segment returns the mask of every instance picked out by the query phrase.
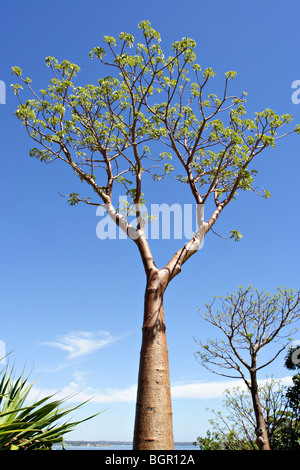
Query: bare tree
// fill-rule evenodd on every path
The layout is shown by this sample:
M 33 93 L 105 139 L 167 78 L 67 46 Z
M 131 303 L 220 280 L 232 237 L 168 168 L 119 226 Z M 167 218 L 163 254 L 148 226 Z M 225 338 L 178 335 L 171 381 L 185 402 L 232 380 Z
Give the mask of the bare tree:
M 99 79 L 98 85 L 74 86 L 74 80 L 80 67 L 65 60 L 60 62 L 51 56 L 45 60 L 52 73 L 49 88 L 35 92 L 29 78 L 23 78 L 20 67 L 13 67 L 13 73 L 22 81 L 13 86 L 20 102 L 16 114 L 37 146 L 29 154 L 46 163 L 59 162 L 67 165 L 92 190 L 86 197 L 76 193 L 69 193 L 70 204 L 103 205 L 111 218 L 136 244 L 145 270 L 146 280 L 142 345 L 141 350 L 134 439 L 134 449 L 172 449 L 174 445 L 168 359 L 163 303 L 163 297 L 169 283 L 180 271 L 185 262 L 195 253 L 223 210 L 237 195 L 237 190 L 249 190 L 267 197 L 268 191 L 259 192 L 254 185 L 256 170 L 249 168 L 255 157 L 268 147 L 274 147 L 276 140 L 290 133 L 300 132 L 299 126 L 285 133 L 279 133 L 281 127 L 291 122 L 292 115 L 279 116 L 269 109 L 256 113 L 253 120 L 245 116 L 245 92 L 238 96 L 228 94 L 229 83 L 237 73 L 230 71 L 225 74 L 224 89 L 219 99 L 214 93 L 206 96 L 208 83 L 215 74 L 211 67 L 202 71 L 196 60 L 195 41 L 186 37 L 172 45 L 172 55 L 165 57 L 160 45 L 160 34 L 151 27 L 149 20 L 139 23 L 143 42 L 136 43 L 132 34 L 120 33 L 119 41 L 109 36 L 104 37 L 104 47 L 95 47 L 89 56 L 100 60 L 100 73 L 107 69 L 110 74 Z M 148 219 L 143 212 L 143 204 L 152 182 L 162 180 L 168 192 L 167 179 L 169 174 L 185 184 L 198 208 L 198 227 L 190 240 L 186 240 L 178 251 L 170 254 L 169 262 L 161 268 L 157 267 L 144 230 Z M 116 201 L 120 185 L 124 186 L 137 222 L 132 223 Z M 21 90 L 25 87 L 32 99 L 21 101 Z M 208 219 L 204 222 L 203 209 L 208 202 L 210 209 Z M 239 233 L 233 230 L 231 236 L 238 239 Z
M 219 297 L 221 308 L 214 312 L 213 307 L 217 296 L 211 304 L 206 305 L 207 309 L 205 314 L 199 313 L 203 318 L 222 332 L 226 339 L 200 341 L 201 350 L 197 354 L 197 358 L 201 364 L 214 373 L 231 378 L 242 378 L 251 393 L 256 422 L 256 435 L 257 444 L 260 450 L 270 450 L 269 442 L 265 419 L 260 401 L 258 382 L 258 372 L 273 362 L 283 350 L 291 340 L 290 335 L 292 331 L 286 332 L 286 327 L 300 319 L 300 292 L 283 288 L 277 288 L 277 293 L 272 296 L 268 293 L 258 291 L 250 286 L 244 290 L 240 287 L 237 292 L 226 297 Z M 262 349 L 271 343 L 280 342 L 280 346 L 259 363 L 258 356 Z

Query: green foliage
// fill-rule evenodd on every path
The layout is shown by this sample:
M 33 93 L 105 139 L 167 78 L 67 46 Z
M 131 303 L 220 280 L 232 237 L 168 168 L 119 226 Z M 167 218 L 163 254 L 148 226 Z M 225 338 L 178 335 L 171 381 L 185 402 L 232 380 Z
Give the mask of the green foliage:
M 232 238 L 236 241 L 238 242 L 239 241 L 243 238 L 243 235 L 239 232 L 236 230 L 232 230 L 231 233 L 231 238 Z
M 300 436 L 300 374 L 296 374 L 293 378 L 293 386 L 288 387 L 287 393 L 287 397 L 289 401 L 289 405 L 291 409 L 292 409 L 297 421 L 299 433 L 299 438 Z
M 192 443 L 199 448 L 201 450 L 224 450 L 226 449 L 226 445 L 221 437 L 218 433 L 208 430 L 205 437 L 198 437 L 196 442 Z
M 198 437 L 196 442 L 192 443 L 196 446 L 201 450 L 223 450 L 221 451 L 230 450 L 253 450 L 253 448 L 248 442 L 241 439 L 237 438 L 236 434 L 232 431 L 228 431 L 225 435 L 223 435 L 217 432 L 212 432 L 208 430 L 205 437 Z
M 286 405 L 286 409 L 284 414 L 279 421 L 277 427 L 270 440 L 272 450 L 300 450 L 300 375 L 296 374 L 293 378 L 293 386 L 287 387 L 285 395 Z
M 75 407 L 62 407 L 64 400 L 52 400 L 54 396 L 48 396 L 37 401 L 28 403 L 28 397 L 34 383 L 30 383 L 22 376 L 12 380 L 8 367 L 0 373 L 1 380 L 0 383 L 0 450 L 50 450 L 53 444 L 59 443 L 64 444 L 63 436 L 73 430 L 79 424 L 93 416 L 80 421 L 62 421 L 67 416 L 82 406 L 82 404 Z
M 225 397 L 223 405 L 227 415 L 220 411 L 211 410 L 215 418 L 209 420 L 212 427 L 212 431 L 208 430 L 205 437 L 198 437 L 194 444 L 199 446 L 200 450 L 259 450 L 255 441 L 255 432 L 256 422 L 251 398 L 249 390 L 243 391 L 238 387 L 231 390 L 225 390 Z M 265 419 L 271 450 L 300 450 L 300 437 L 299 416 L 294 412 L 290 402 L 289 393 L 290 387 L 283 387 L 278 380 L 271 379 L 263 385 L 259 387 L 259 393 L 262 410 Z
M 300 431 L 299 424 L 297 428 L 293 424 L 287 417 L 273 436 L 271 442 L 271 450 L 296 450 L 300 451 Z

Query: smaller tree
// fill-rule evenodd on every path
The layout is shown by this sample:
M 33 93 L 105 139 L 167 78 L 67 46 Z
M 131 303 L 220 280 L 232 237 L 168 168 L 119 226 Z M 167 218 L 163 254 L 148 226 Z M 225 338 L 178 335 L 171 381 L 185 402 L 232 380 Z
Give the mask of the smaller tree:
M 226 413 L 212 409 L 213 417 L 209 421 L 213 431 L 207 431 L 206 437 L 198 437 L 195 445 L 199 446 L 201 450 L 258 450 L 255 440 L 255 432 L 256 422 L 251 395 L 247 387 L 245 391 L 240 387 L 234 387 L 233 389 L 225 391 L 224 398 L 223 407 Z M 266 421 L 266 425 L 269 439 L 271 443 L 273 436 L 282 425 L 288 412 L 288 404 L 286 396 L 286 387 L 274 379 L 269 379 L 259 387 L 259 393 L 261 405 Z
M 200 314 L 203 318 L 221 331 L 225 336 L 227 341 L 218 339 L 214 340 L 210 339 L 205 342 L 199 342 L 201 349 L 196 356 L 200 363 L 209 370 L 223 376 L 233 378 L 242 378 L 250 392 L 255 416 L 256 426 L 255 432 L 256 440 L 259 450 L 270 450 L 268 434 L 259 395 L 258 378 L 258 372 L 275 360 L 291 340 L 288 336 L 292 333 L 285 334 L 285 327 L 299 320 L 300 314 L 299 304 L 300 300 L 300 292 L 283 288 L 277 288 L 277 293 L 272 296 L 268 293 L 258 291 L 250 286 L 244 290 L 240 287 L 237 292 L 226 297 L 219 297 L 221 304 L 221 310 L 213 311 L 213 306 L 217 298 L 210 304 L 206 304 L 207 310 L 204 315 Z M 265 346 L 284 339 L 283 343 L 260 364 L 258 362 L 258 355 Z

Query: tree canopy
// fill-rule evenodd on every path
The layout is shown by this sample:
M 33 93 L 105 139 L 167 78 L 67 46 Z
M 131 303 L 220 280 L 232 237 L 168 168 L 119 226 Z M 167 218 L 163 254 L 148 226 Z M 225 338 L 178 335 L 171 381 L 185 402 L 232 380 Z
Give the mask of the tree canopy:
M 217 338 L 200 341 L 201 349 L 197 354 L 200 363 L 210 370 L 217 374 L 233 378 L 243 377 L 245 384 L 249 386 L 249 380 L 247 374 L 259 371 L 274 361 L 292 340 L 291 335 L 296 329 L 287 329 L 300 319 L 300 291 L 278 287 L 276 293 L 272 295 L 268 292 L 260 291 L 250 286 L 244 290 L 241 286 L 236 292 L 224 297 L 215 297 L 211 303 L 206 305 L 206 311 L 199 313 L 206 321 L 219 329 L 224 339 Z M 277 349 L 263 358 L 259 356 L 268 345 L 275 342 L 279 343 Z M 214 308 L 219 299 L 220 308 Z
M 121 32 L 118 39 L 104 35 L 103 46 L 94 47 L 90 53 L 90 57 L 97 60 L 111 73 L 98 80 L 98 84 L 75 85 L 80 67 L 66 60 L 59 61 L 53 57 L 46 57 L 46 65 L 51 71 L 52 76 L 48 88 L 36 92 L 32 87 L 30 78 L 24 78 L 20 67 L 13 67 L 12 71 L 21 81 L 13 86 L 20 103 L 15 115 L 22 121 L 37 146 L 31 149 L 30 155 L 46 163 L 59 160 L 71 166 L 75 174 L 89 185 L 98 197 L 94 198 L 76 193 L 69 193 L 69 204 L 85 203 L 99 205 L 99 197 L 114 220 L 131 238 L 136 239 L 145 221 L 142 216 L 142 207 L 145 201 L 143 176 L 147 180 L 163 180 L 171 174 L 179 181 L 188 185 L 195 202 L 203 205 L 211 197 L 213 201 L 214 208 L 205 226 L 205 233 L 210 229 L 225 206 L 235 197 L 238 190 L 253 191 L 266 197 L 270 196 L 269 191 L 256 189 L 254 182 L 258 171 L 248 168 L 253 159 L 267 147 L 274 147 L 277 139 L 293 132 L 300 133 L 300 125 L 281 133 L 281 128 L 293 120 L 290 114 L 279 115 L 270 109 L 257 112 L 251 120 L 245 110 L 246 92 L 236 95 L 228 94 L 229 84 L 237 75 L 234 71 L 226 71 L 223 90 L 220 96 L 209 92 L 210 82 L 216 74 L 211 67 L 202 70 L 196 58 L 196 44 L 194 40 L 186 37 L 172 44 L 172 54 L 166 57 L 161 47 L 160 34 L 153 29 L 149 21 L 142 21 L 138 26 L 142 34 L 142 42 L 137 42 L 131 34 Z M 122 184 L 133 206 L 138 223 L 132 228 L 123 212 L 113 202 L 113 189 Z M 25 86 L 33 98 L 22 101 L 20 92 Z M 232 236 L 239 240 L 239 233 L 232 230 Z M 155 142 L 161 143 L 158 151 Z

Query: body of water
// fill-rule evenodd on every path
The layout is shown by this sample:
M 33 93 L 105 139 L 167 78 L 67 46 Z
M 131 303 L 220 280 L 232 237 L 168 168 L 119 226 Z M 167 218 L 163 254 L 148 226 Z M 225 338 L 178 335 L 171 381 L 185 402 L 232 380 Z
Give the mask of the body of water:
M 128 444 L 123 444 L 115 445 L 117 444 L 112 445 L 100 447 L 94 446 L 70 446 L 66 445 L 66 450 L 111 450 L 109 451 L 118 450 L 132 450 L 132 445 Z M 183 450 L 185 451 L 194 450 L 200 449 L 192 445 L 175 445 L 175 450 Z M 57 448 L 53 450 L 58 450 L 61 448 Z

